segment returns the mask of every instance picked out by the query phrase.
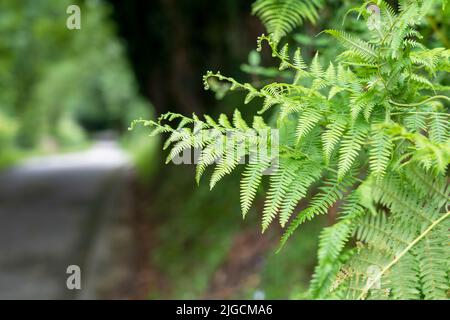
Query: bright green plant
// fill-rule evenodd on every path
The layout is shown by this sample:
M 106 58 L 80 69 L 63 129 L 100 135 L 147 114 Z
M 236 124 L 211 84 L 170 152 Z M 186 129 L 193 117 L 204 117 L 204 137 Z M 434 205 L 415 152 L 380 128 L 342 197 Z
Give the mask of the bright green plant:
M 337 223 L 323 229 L 320 238 L 318 261 L 308 294 L 312 298 L 385 299 L 443 299 L 448 298 L 450 250 L 448 232 L 450 227 L 449 194 L 447 172 L 450 156 L 450 146 L 448 121 L 449 87 L 443 82 L 450 71 L 450 50 L 445 48 L 428 48 L 423 44 L 420 28 L 427 24 L 427 14 L 446 4 L 441 1 L 401 0 L 397 11 L 381 0 L 374 5 L 368 2 L 350 11 L 368 20 L 365 32 L 355 35 L 332 29 L 323 31 L 344 49 L 335 59 L 324 65 L 318 52 L 309 64 L 304 61 L 299 47 L 293 53 L 279 41 L 306 17 L 314 21 L 320 1 L 288 1 L 260 0 L 255 3 L 254 11 L 274 34 L 258 38 L 258 51 L 267 43 L 274 57 L 280 61 L 279 69 L 293 71 L 293 81 L 289 83 L 274 82 L 260 88 L 210 71 L 204 77 L 205 89 L 218 82 L 228 83 L 229 90 L 243 90 L 247 92 L 245 103 L 258 98 L 263 104 L 250 127 L 236 109 L 231 123 L 223 113 L 217 122 L 207 115 L 202 120 L 194 114 L 192 118 L 171 113 L 161 116 L 158 121 L 138 121 L 153 128 L 152 134 L 170 133 L 165 147 L 172 146 L 168 162 L 184 150 L 192 147 L 201 149 L 197 170 L 197 182 L 207 167 L 215 165 L 210 184 L 211 189 L 224 176 L 232 172 L 243 158 L 252 156 L 252 148 L 267 145 L 261 132 L 276 129 L 280 132 L 278 169 L 269 176 L 269 186 L 262 215 L 262 231 L 266 230 L 276 218 L 286 230 L 281 240 L 281 247 L 299 226 L 318 215 L 327 214 L 332 207 L 338 211 Z M 241 182 L 241 208 L 244 216 L 248 212 L 274 156 L 270 154 L 246 165 Z M 217 141 L 228 141 L 231 131 L 234 142 L 232 150 L 217 149 Z M 302 198 L 307 202 L 306 210 L 295 211 Z M 214 129 L 205 137 L 197 139 L 202 129 Z M 267 114 L 274 120 L 269 126 L 262 117 Z M 174 128 L 169 124 L 178 121 Z
M 284 36 L 288 34 L 297 27 L 302 24 L 304 20 L 308 20 L 313 23 L 317 20 L 319 15 L 318 10 L 323 4 L 323 0 L 257 0 L 253 5 L 252 12 L 260 18 L 275 41 L 279 41 Z

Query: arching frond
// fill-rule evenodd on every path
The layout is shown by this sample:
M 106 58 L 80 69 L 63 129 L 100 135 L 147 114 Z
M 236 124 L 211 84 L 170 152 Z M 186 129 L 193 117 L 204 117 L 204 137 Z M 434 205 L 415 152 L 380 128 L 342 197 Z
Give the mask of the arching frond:
M 266 157 L 262 157 L 264 158 L 256 159 L 254 162 L 247 165 L 245 170 L 242 175 L 241 184 L 241 197 L 241 206 L 243 217 L 245 217 L 251 206 L 251 204 L 256 194 L 258 186 L 260 185 L 263 176 L 264 170 L 268 169 L 270 165 L 270 158 Z
M 334 278 L 342 263 L 342 253 L 356 226 L 358 221 L 364 214 L 364 209 L 359 203 L 359 198 L 357 194 L 353 193 L 347 197 L 341 211 L 341 215 L 338 222 L 333 225 L 323 229 L 319 237 L 318 262 L 314 272 L 309 290 L 309 296 L 316 299 L 324 298 L 328 296 Z
M 269 33 L 272 34 L 275 41 L 279 41 L 284 36 L 294 29 L 302 24 L 304 20 L 308 20 L 313 23 L 316 21 L 319 15 L 318 11 L 322 6 L 322 0 L 258 0 L 252 4 L 252 12 L 259 17 L 264 24 Z
M 266 44 L 279 64 L 280 76 L 270 81 L 251 78 L 254 83 L 242 83 L 219 73 L 207 72 L 203 79 L 205 89 L 221 90 L 221 94 L 237 90 L 245 92 L 244 104 L 260 104 L 258 114 L 267 116 L 267 124 L 261 116 L 255 116 L 251 126 L 236 108 L 231 118 L 222 113 L 216 120 L 206 115 L 203 121 L 194 114 L 190 117 L 168 112 L 155 120 L 137 120 L 132 126 L 139 123 L 151 128 L 151 135 L 162 134 L 167 136 L 163 149 L 169 149 L 168 162 L 193 149 L 198 153 L 196 176 L 197 183 L 208 167 L 213 167 L 210 183 L 211 188 L 224 177 L 236 170 L 239 164 L 245 164 L 240 185 L 241 208 L 244 218 L 255 200 L 265 174 L 269 175 L 261 225 L 264 232 L 276 218 L 286 228 L 279 249 L 302 224 L 333 209 L 338 219 L 322 230 L 319 239 L 318 261 L 308 295 L 313 298 L 378 299 L 448 299 L 450 248 L 448 244 L 450 193 L 447 172 L 450 162 L 448 74 L 450 70 L 450 50 L 439 46 L 439 25 L 433 25 L 433 49 L 429 49 L 428 14 L 437 12 L 440 1 L 401 0 L 395 10 L 385 1 L 367 2 L 348 12 L 367 19 L 367 23 L 354 24 L 352 33 L 330 29 L 323 31 L 331 36 L 325 51 L 314 55 L 303 59 L 300 48 L 290 48 L 287 43 L 279 47 L 280 39 L 306 20 L 315 21 L 322 4 L 320 0 L 256 0 L 252 10 L 263 22 L 271 34 L 259 36 L 257 50 Z
M 280 164 L 280 168 L 275 174 L 271 176 L 270 182 L 270 186 L 264 206 L 263 216 L 262 223 L 262 230 L 263 232 L 267 229 L 269 225 L 278 213 L 280 209 L 284 199 L 288 193 L 292 181 L 296 178 L 296 174 L 298 167 L 298 162 L 293 159 L 283 159 Z
M 382 126 L 374 125 L 372 131 L 372 145 L 370 151 L 370 168 L 373 174 L 378 178 L 383 177 L 386 172 L 387 167 L 391 158 L 394 145 L 390 136 L 383 130 Z
M 363 144 L 365 143 L 368 131 L 368 126 L 361 122 L 355 124 L 352 128 L 350 128 L 344 137 L 339 151 L 339 166 L 338 170 L 339 174 L 339 177 L 343 177 L 350 169 L 361 149 Z

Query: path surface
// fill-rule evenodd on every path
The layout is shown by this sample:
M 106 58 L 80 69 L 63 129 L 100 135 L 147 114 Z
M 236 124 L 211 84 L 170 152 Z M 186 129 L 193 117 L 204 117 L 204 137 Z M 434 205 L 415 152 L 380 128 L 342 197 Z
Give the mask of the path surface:
M 125 278 L 123 268 L 112 268 L 120 263 L 111 263 L 111 257 L 115 251 L 127 251 L 126 244 L 130 238 L 129 229 L 120 225 L 120 219 L 126 205 L 127 177 L 130 170 L 130 160 L 113 142 L 99 142 L 87 151 L 32 159 L 8 171 L 0 173 L 0 299 L 52 299 L 97 298 L 116 285 L 119 279 Z M 69 291 L 66 286 L 66 268 L 70 265 L 80 265 L 82 272 L 82 290 Z

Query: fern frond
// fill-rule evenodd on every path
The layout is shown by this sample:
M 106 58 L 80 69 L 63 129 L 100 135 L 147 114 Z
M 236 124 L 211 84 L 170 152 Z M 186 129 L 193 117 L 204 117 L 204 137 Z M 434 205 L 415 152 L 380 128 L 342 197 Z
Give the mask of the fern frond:
M 356 159 L 364 143 L 368 133 L 368 126 L 360 121 L 359 123 L 355 123 L 353 127 L 349 129 L 347 133 L 344 137 L 339 151 L 339 158 L 338 175 L 341 179 L 349 171 L 352 165 Z
M 294 181 L 296 172 L 298 169 L 298 162 L 293 159 L 283 159 L 280 164 L 280 168 L 275 174 L 271 176 L 270 182 L 270 186 L 264 206 L 263 216 L 262 221 L 262 233 L 267 229 L 269 225 L 278 213 L 284 199 L 289 191 L 290 186 L 292 181 Z
M 417 74 L 413 73 L 410 76 L 410 78 L 413 82 L 417 84 L 419 88 L 427 88 L 433 90 L 434 90 L 434 86 L 433 85 L 427 78 Z
M 446 181 L 446 177 L 440 176 L 433 176 L 433 172 L 428 172 L 419 167 L 415 165 L 409 165 L 405 167 L 404 176 L 407 180 L 409 184 L 411 184 L 420 195 L 426 198 L 430 201 L 434 198 L 438 198 L 438 201 L 450 202 L 450 187 Z
M 228 118 L 225 114 L 220 114 L 219 119 L 218 121 L 221 126 L 226 129 L 232 129 L 232 126 Z
M 296 70 L 296 72 L 293 83 L 296 84 L 299 80 L 308 76 L 308 72 L 306 72 L 307 66 L 302 57 L 300 48 L 297 48 L 294 54 L 293 63 L 294 66 Z
M 390 136 L 383 130 L 382 126 L 374 125 L 372 131 L 372 140 L 370 152 L 370 168 L 372 172 L 376 178 L 382 178 L 386 172 L 387 167 L 391 158 L 394 145 L 392 141 L 392 137 Z
M 258 186 L 260 185 L 264 171 L 270 167 L 270 158 L 266 157 L 258 159 L 253 163 L 248 164 L 245 170 L 242 175 L 241 183 L 240 188 L 241 194 L 240 194 L 242 214 L 244 218 L 249 210 L 252 202 L 256 194 Z
M 238 109 L 235 109 L 235 110 L 233 114 L 233 126 L 238 129 L 244 130 L 244 131 L 249 129 L 249 127 L 245 121 L 242 117 L 242 115 Z
M 243 142 L 239 140 L 239 137 L 233 136 L 228 139 L 228 140 L 232 139 L 234 141 L 228 141 L 228 148 L 224 151 L 223 156 L 219 162 L 216 166 L 210 180 L 210 189 L 213 189 L 217 182 L 221 180 L 224 176 L 230 174 L 243 159 L 245 157 L 246 151 L 245 145 L 243 145 Z
M 449 280 L 448 275 L 450 256 L 450 251 L 448 248 L 448 227 L 441 227 L 439 232 L 427 235 L 423 239 L 417 246 L 414 251 L 417 257 L 419 265 L 419 270 L 421 290 L 425 299 L 437 300 L 448 299 Z
M 166 164 L 174 160 L 176 156 L 177 156 L 184 151 L 188 149 L 191 149 L 194 145 L 194 140 L 190 135 L 189 138 L 179 141 L 174 145 L 166 159 Z
M 324 151 L 325 162 L 328 164 L 332 153 L 340 141 L 345 130 L 347 125 L 347 121 L 345 117 L 341 116 L 339 117 L 332 118 L 330 122 L 326 127 L 326 130 L 322 135 L 323 153 Z
M 448 219 L 450 212 L 442 213 L 441 209 L 448 200 L 423 191 L 420 196 L 399 176 L 390 174 L 388 178 L 372 183 L 366 182 L 366 196 L 372 197 L 374 202 L 390 209 L 391 215 L 387 216 L 380 212 L 375 215 L 362 219 L 357 228 L 356 237 L 365 244 L 355 256 L 351 258 L 341 270 L 347 270 L 345 277 L 338 277 L 337 292 L 343 292 L 345 297 L 353 299 L 376 299 L 389 297 L 395 299 L 420 299 L 422 294 L 433 292 L 440 298 L 449 286 L 445 281 L 432 290 L 430 288 L 437 285 L 436 280 L 446 276 L 440 270 L 444 270 L 442 263 L 450 253 L 450 249 L 443 238 L 432 243 L 427 239 L 433 239 L 437 237 L 444 237 L 448 240 L 448 236 L 444 230 L 448 224 Z M 424 251 L 433 258 L 436 251 L 443 257 L 435 261 L 423 257 Z M 429 269 L 433 262 L 437 263 L 435 272 Z M 423 245 L 431 246 L 428 250 L 424 250 Z M 442 184 L 437 189 L 442 194 Z M 412 186 L 417 189 L 416 182 Z
M 299 141 L 311 131 L 318 123 L 322 118 L 322 116 L 321 112 L 314 108 L 306 108 L 302 113 L 298 120 L 298 123 L 296 131 L 296 136 L 297 142 Z
M 344 32 L 331 29 L 323 31 L 328 34 L 329 34 L 339 40 L 340 43 L 346 48 L 350 50 L 354 50 L 353 52 L 366 62 L 371 63 L 376 61 L 377 57 L 376 51 L 372 45 L 358 38 L 352 36 Z
M 433 113 L 430 116 L 429 136 L 432 142 L 440 143 L 444 143 L 448 141 L 450 137 L 449 114 Z
M 320 299 L 326 297 L 329 293 L 333 280 L 341 265 L 340 261 L 341 255 L 346 244 L 350 238 L 356 226 L 356 223 L 364 213 L 364 209 L 359 203 L 359 197 L 354 193 L 347 197 L 341 211 L 341 216 L 338 222 L 331 226 L 323 229 L 319 237 L 318 263 L 314 271 L 309 290 L 309 295 L 315 299 Z
M 419 21 L 418 17 L 419 13 L 419 8 L 415 2 L 400 3 L 400 13 L 394 21 L 393 25 L 389 28 L 390 46 L 391 54 L 392 58 L 397 58 L 400 56 L 400 52 L 402 48 L 403 41 L 407 35 L 411 27 Z
M 331 42 L 320 59 L 317 52 L 308 65 L 302 58 L 300 49 L 293 50 L 292 58 L 287 43 L 279 49 L 280 39 L 306 20 L 315 21 L 322 0 L 257 0 L 253 7 L 254 13 L 259 16 L 271 34 L 258 37 L 258 51 L 267 41 L 273 57 L 279 60 L 279 82 L 258 79 L 254 84 L 242 83 L 219 73 L 207 72 L 203 79 L 205 87 L 223 93 L 241 89 L 246 95 L 243 103 L 260 103 L 259 115 L 271 109 L 270 126 L 258 115 L 249 126 L 238 109 L 230 119 L 223 113 L 216 121 L 207 115 L 202 122 L 195 114 L 190 117 L 175 113 L 164 114 L 156 121 L 135 121 L 150 127 L 153 134 L 168 135 L 163 149 L 170 148 L 168 161 L 188 149 L 200 150 L 196 171 L 197 183 L 208 167 L 216 164 L 210 180 L 211 189 L 221 179 L 235 170 L 239 164 L 250 158 L 242 176 L 240 187 L 242 213 L 244 217 L 250 209 L 265 174 L 271 174 L 263 209 L 262 232 L 266 230 L 274 219 L 278 219 L 282 227 L 288 226 L 281 240 L 280 249 L 301 224 L 329 211 L 331 207 L 338 209 L 338 221 L 321 232 L 318 254 L 318 263 L 311 283 L 310 296 L 316 298 L 338 297 L 356 299 L 448 299 L 450 247 L 448 243 L 450 192 L 447 172 L 450 162 L 450 138 L 448 120 L 448 92 L 447 75 L 450 70 L 450 50 L 443 48 L 428 49 L 426 45 L 436 46 L 422 35 L 428 35 L 426 15 L 437 10 L 436 1 L 401 0 L 397 13 L 386 1 L 380 0 L 370 6 L 372 13 L 367 12 L 368 1 L 348 12 L 357 12 L 368 20 L 368 24 L 355 24 L 356 35 L 331 29 L 323 31 L 331 36 Z M 263 156 L 255 154 L 266 145 L 270 145 L 271 154 Z M 345 50 L 334 51 L 330 59 L 328 48 L 341 43 Z M 272 145 L 281 147 L 277 154 L 272 154 Z M 301 200 L 303 208 L 292 217 Z
M 404 120 L 404 124 L 407 129 L 413 132 L 417 132 L 426 131 L 427 127 L 426 123 L 427 119 L 427 115 L 416 112 L 409 115 L 405 116 Z
M 216 134 L 211 136 L 215 141 L 202 150 L 199 157 L 196 168 L 196 177 L 195 177 L 197 184 L 199 184 L 201 177 L 208 166 L 213 164 L 219 159 L 223 156 L 223 152 L 225 151 L 224 144 L 225 146 L 225 138 L 220 131 L 216 131 Z
M 371 196 L 374 200 L 374 202 L 379 203 L 388 208 L 393 212 L 401 212 L 406 217 L 413 215 L 427 222 L 431 221 L 432 217 L 428 216 L 428 214 L 432 214 L 421 209 L 420 200 L 416 195 L 411 192 L 411 190 L 407 190 L 403 184 L 403 180 L 399 176 L 394 174 L 390 174 L 383 179 L 379 180 L 372 184 Z
M 304 210 L 297 214 L 296 218 L 292 221 L 283 235 L 280 241 L 280 245 L 277 251 L 280 251 L 295 230 L 302 224 L 307 221 L 311 220 L 314 216 L 327 213 L 329 208 L 335 204 L 335 202 L 342 198 L 344 194 L 354 182 L 354 176 L 350 174 L 339 180 L 333 178 L 326 182 L 325 185 L 320 188 L 320 192 L 313 197 L 308 207 Z
M 296 206 L 301 199 L 305 197 L 310 187 L 322 174 L 322 167 L 320 164 L 313 162 L 305 162 L 299 169 L 293 181 L 285 198 L 282 202 L 280 212 L 280 223 L 283 228 L 290 218 L 290 217 Z
M 389 293 L 391 298 L 397 300 L 417 300 L 421 298 L 419 271 L 419 262 L 416 256 L 411 253 L 413 252 L 408 252 L 403 256 L 383 279 L 384 282 L 390 283 L 390 288 Z
M 303 24 L 305 18 L 314 24 L 318 17 L 318 11 L 322 6 L 322 0 L 258 0 L 252 4 L 252 13 L 259 17 L 265 26 L 269 33 L 273 35 L 274 40 L 277 42 L 284 36 L 297 27 Z
M 321 78 L 325 76 L 325 72 L 319 60 L 319 55 L 317 51 L 311 63 L 310 70 L 311 74 L 312 74 L 317 78 Z
M 356 121 L 360 113 L 367 110 L 368 109 L 373 109 L 374 104 L 373 97 L 374 99 L 373 91 L 369 91 L 361 94 L 360 93 L 356 94 L 353 94 L 350 101 L 350 105 L 352 121 Z M 367 119 L 368 117 L 369 116 L 364 117 Z M 370 115 L 370 110 L 369 113 Z
M 301 49 L 299 48 L 297 48 L 294 54 L 294 60 L 293 58 L 294 64 L 298 69 L 302 69 L 303 70 L 307 69 L 307 66 L 303 59 L 303 58 L 301 54 Z

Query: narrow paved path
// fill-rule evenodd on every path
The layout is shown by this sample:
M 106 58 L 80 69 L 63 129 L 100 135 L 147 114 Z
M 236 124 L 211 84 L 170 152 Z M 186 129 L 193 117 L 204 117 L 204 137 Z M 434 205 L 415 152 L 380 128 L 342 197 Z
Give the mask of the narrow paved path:
M 126 177 L 130 167 L 130 162 L 127 156 L 114 142 L 99 142 L 87 151 L 32 159 L 8 171 L 0 173 L 0 299 L 32 298 L 43 299 L 97 298 L 103 281 L 115 281 L 109 270 L 103 270 L 108 265 L 114 240 L 113 232 L 124 206 L 124 194 L 126 190 Z M 66 268 L 70 265 L 80 265 L 82 273 L 82 289 L 70 291 L 66 286 Z M 98 275 L 103 275 L 100 281 Z

